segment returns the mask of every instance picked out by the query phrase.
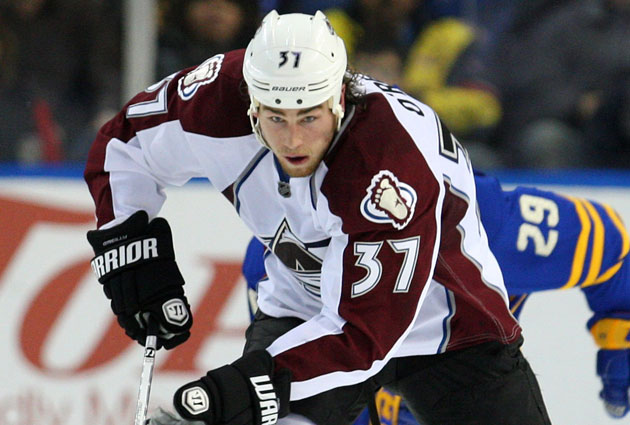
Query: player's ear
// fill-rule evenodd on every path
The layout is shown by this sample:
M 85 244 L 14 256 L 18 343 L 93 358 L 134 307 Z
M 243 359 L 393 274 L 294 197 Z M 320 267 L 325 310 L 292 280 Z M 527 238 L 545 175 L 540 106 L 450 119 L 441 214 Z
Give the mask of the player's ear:
M 345 98 L 346 84 L 342 84 L 341 92 L 340 103 L 341 106 L 343 111 L 345 112 Z

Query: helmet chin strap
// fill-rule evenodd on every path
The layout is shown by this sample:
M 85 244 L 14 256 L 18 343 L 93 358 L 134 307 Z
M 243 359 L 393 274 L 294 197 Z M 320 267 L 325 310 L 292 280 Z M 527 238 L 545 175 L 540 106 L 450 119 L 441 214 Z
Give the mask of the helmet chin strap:
M 345 99 L 346 85 L 342 83 L 341 88 L 341 92 L 338 105 L 332 105 L 333 98 L 329 98 L 329 104 L 333 113 L 337 118 L 337 122 L 336 131 L 340 129 L 343 118 L 345 114 Z
M 343 121 L 344 113 L 344 106 L 340 103 L 333 105 L 333 98 L 331 97 L 328 101 L 328 105 L 336 119 L 336 131 L 340 130 L 342 119 Z
M 264 138 L 261 131 L 259 121 L 255 115 L 258 111 L 260 106 L 260 103 L 252 97 L 250 95 L 250 106 L 247 113 L 254 134 L 257 140 L 266 148 L 271 150 L 270 146 Z

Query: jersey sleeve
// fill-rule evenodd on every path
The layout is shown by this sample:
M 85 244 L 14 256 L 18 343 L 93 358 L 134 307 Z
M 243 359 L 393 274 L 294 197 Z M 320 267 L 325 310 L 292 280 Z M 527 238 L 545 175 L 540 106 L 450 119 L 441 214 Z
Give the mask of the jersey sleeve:
M 139 209 L 147 211 L 150 217 L 156 216 L 165 200 L 164 187 L 168 185 L 182 185 L 193 177 L 209 176 L 208 169 L 220 160 L 220 143 L 216 142 L 218 154 L 209 156 L 207 146 L 201 146 L 200 137 L 205 137 L 206 144 L 229 137 L 235 137 L 251 133 L 246 115 L 246 103 L 239 97 L 240 69 L 242 62 L 242 52 L 238 51 L 214 56 L 197 67 L 189 68 L 173 74 L 154 84 L 131 99 L 117 115 L 100 129 L 88 155 L 84 176 L 96 205 L 98 227 L 115 225 Z
M 508 292 L 515 295 L 550 289 L 584 288 L 607 282 L 619 271 L 630 248 L 630 239 L 618 214 L 608 205 L 577 197 L 573 197 L 525 186 L 519 186 L 509 191 L 504 191 L 496 179 L 478 174 L 475 179 L 481 218 L 488 234 L 490 246 L 501 266 Z
M 403 353 L 421 353 L 420 347 L 432 346 L 436 353 L 441 347 L 456 348 L 481 342 L 486 338 L 506 341 L 518 337 L 520 329 L 507 310 L 507 298 L 498 267 L 489 250 L 477 216 L 473 178 L 467 156 L 430 109 L 418 104 L 409 105 L 405 96 L 402 103 L 394 99 L 392 105 L 385 95 L 375 93 L 365 117 L 356 118 L 356 125 L 348 129 L 348 140 L 341 140 L 326 164 L 330 168 L 321 187 L 321 198 L 317 205 L 320 220 L 331 229 L 332 238 L 322 266 L 321 296 L 324 306 L 321 313 L 276 340 L 269 349 L 279 368 L 285 367 L 293 371 L 292 400 L 304 398 L 332 388 L 361 382 L 377 373 L 392 358 Z M 436 314 L 433 306 L 422 309 L 435 279 L 458 305 L 457 312 L 449 312 L 447 306 Z M 419 322 L 430 323 L 433 319 L 440 323 L 439 334 L 419 338 L 412 331 Z M 476 321 L 491 310 L 499 325 L 488 329 L 489 318 Z M 449 314 L 453 326 L 443 333 L 441 321 Z M 360 120 L 379 122 L 377 127 Z M 479 264 L 488 266 L 481 271 Z

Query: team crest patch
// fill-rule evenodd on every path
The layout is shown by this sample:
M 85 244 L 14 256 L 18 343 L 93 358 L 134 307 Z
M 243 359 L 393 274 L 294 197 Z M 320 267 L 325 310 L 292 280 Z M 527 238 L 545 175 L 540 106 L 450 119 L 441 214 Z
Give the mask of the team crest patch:
M 224 58 L 224 54 L 218 54 L 208 59 L 195 69 L 179 79 L 178 86 L 178 95 L 184 100 L 190 100 L 195 94 L 199 87 L 213 82 L 217 78 Z
M 363 199 L 361 203 L 361 212 L 364 217 L 370 221 L 377 223 L 390 223 L 397 229 L 403 229 L 409 222 L 413 215 L 417 199 L 416 191 L 409 185 L 401 182 L 396 178 L 394 174 L 387 170 L 382 170 L 372 178 L 370 186 L 366 190 L 367 194 Z

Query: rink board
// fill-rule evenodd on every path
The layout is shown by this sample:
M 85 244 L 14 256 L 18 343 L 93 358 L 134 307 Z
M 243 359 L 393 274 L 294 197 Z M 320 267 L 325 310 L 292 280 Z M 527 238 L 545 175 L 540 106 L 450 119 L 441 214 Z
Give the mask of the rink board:
M 0 346 L 0 425 L 97 425 L 132 424 L 142 361 L 142 348 L 122 335 L 113 318 L 100 286 L 89 270 L 91 250 L 85 239 L 85 232 L 93 227 L 93 206 L 85 185 L 74 170 L 40 174 L 6 171 L 0 177 L 0 332 L 3 342 Z M 172 224 L 177 261 L 187 281 L 186 290 L 194 312 L 195 322 L 191 339 L 183 346 L 170 351 L 158 351 L 150 408 L 170 405 L 171 394 L 182 384 L 239 356 L 248 319 L 245 290 L 240 271 L 242 256 L 250 234 L 239 221 L 231 205 L 207 183 L 193 182 L 182 188 L 170 188 L 162 214 Z M 590 312 L 579 290 L 543 293 L 532 296 L 521 317 L 526 339 L 524 350 L 538 376 L 554 423 L 575 425 L 620 424 L 606 416 L 597 397 L 600 385 L 595 374 L 595 348 L 584 326 Z M 573 175 L 567 180 L 552 176 L 546 180 L 529 175 L 507 174 L 501 177 L 511 183 L 532 181 L 538 185 L 608 203 L 618 210 L 626 223 L 630 223 L 630 188 L 623 174 L 594 179 L 588 174 Z M 549 185 L 553 180 L 564 184 Z

